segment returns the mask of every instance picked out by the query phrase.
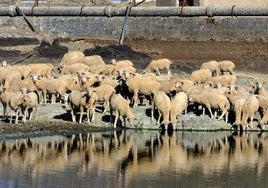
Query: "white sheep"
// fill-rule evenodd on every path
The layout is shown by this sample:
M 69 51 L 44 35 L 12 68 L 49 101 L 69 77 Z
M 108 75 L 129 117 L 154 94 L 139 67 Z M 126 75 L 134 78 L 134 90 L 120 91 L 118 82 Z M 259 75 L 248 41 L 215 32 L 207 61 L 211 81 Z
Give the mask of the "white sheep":
M 92 91 L 96 92 L 96 93 L 98 97 L 98 102 L 103 102 L 104 110 L 103 109 L 103 114 L 105 114 L 109 107 L 109 100 L 111 96 L 115 93 L 115 89 L 111 86 L 106 84 L 102 84 L 104 85 L 101 85 L 97 87 L 89 87 L 93 90 Z
M 116 61 L 115 59 L 111 59 L 111 61 L 110 61 L 112 65 L 119 67 L 131 66 L 135 66 L 133 64 L 130 60 L 124 60 Z
M 150 99 L 148 100 L 152 100 L 152 95 L 153 95 L 158 91 L 160 90 L 161 86 L 162 85 L 158 82 L 150 79 L 144 79 L 143 77 L 135 76 L 127 79 L 126 84 L 128 86 L 128 90 L 133 93 L 133 101 L 132 103 L 134 107 L 137 106 L 138 106 L 138 95 L 149 96 Z
M 233 86 L 230 90 L 225 92 L 225 95 L 229 100 L 232 106 L 232 108 L 235 114 L 235 123 L 234 121 L 233 125 L 240 126 L 241 124 L 242 112 L 242 108 L 248 99 L 250 95 L 247 91 L 243 90 L 240 89 L 236 87 L 234 89 Z
M 158 92 L 154 94 L 153 103 L 152 101 L 151 116 L 151 121 L 153 121 L 154 117 L 154 110 L 157 109 L 158 111 L 158 119 L 156 123 L 157 124 L 161 123 L 160 122 L 161 116 L 163 120 L 162 120 L 161 124 L 163 124 L 165 128 L 165 130 L 167 130 L 169 121 L 169 114 L 171 102 L 170 103 L 170 98 L 162 91 L 158 91 Z
M 42 101 L 45 105 L 47 102 L 47 94 L 51 94 L 54 96 L 57 94 L 59 94 L 61 98 L 62 97 L 65 95 L 68 90 L 67 85 L 66 87 L 66 82 L 62 80 L 58 79 L 47 79 L 43 78 L 41 79 L 38 77 L 34 75 L 32 78 L 35 85 L 38 90 L 42 91 L 43 99 Z M 56 102 L 54 97 L 52 97 L 51 104 L 55 104 Z
M 180 79 L 175 82 L 175 87 L 177 91 L 181 91 L 185 92 L 190 88 L 194 86 L 194 82 L 190 81 L 192 80 L 186 79 Z
M 31 71 L 30 76 L 35 75 L 39 76 L 44 77 L 48 75 L 49 75 L 49 76 L 53 74 L 54 70 L 54 66 L 52 64 L 42 63 L 38 63 L 34 64 L 30 64 L 26 66 L 29 67 Z
M 259 107 L 259 101 L 255 95 L 251 95 L 247 100 L 245 104 L 243 105 L 242 110 L 242 115 L 241 124 L 244 131 L 248 125 L 249 125 L 251 128 L 253 124 L 253 120 L 256 112 L 258 111 Z M 249 123 L 248 124 L 248 119 L 250 119 Z
M 77 72 L 81 71 L 85 71 L 85 72 L 89 71 L 89 67 L 87 65 L 80 63 L 76 63 L 72 64 L 63 66 L 61 70 L 60 69 L 60 74 L 77 74 Z
M 212 108 L 216 110 L 220 110 L 222 113 L 218 119 L 219 120 L 223 118 L 225 115 L 225 121 L 228 122 L 228 112 L 230 108 L 230 104 L 229 101 L 226 96 L 217 92 L 212 92 L 210 89 L 209 91 L 205 91 L 198 95 L 191 95 L 189 98 L 189 102 L 195 102 L 200 104 L 206 107 L 209 111 L 211 118 L 215 118 L 212 112 Z M 204 115 L 204 110 L 203 113 Z
M 20 93 L 16 94 L 18 95 L 14 95 L 13 98 L 12 96 L 8 102 L 8 106 L 10 110 L 10 120 L 9 122 L 11 125 L 12 121 L 12 112 L 15 112 L 15 124 L 18 124 L 18 120 L 21 110 L 22 112 L 22 107 L 23 103 L 27 101 L 27 102 L 31 103 L 31 98 L 27 95 Z
M 7 88 L 2 88 L 2 90 L 0 96 L 0 100 L 2 104 L 3 108 L 3 114 L 2 119 L 5 119 L 6 117 L 6 115 L 9 109 L 8 108 L 8 102 L 10 99 L 11 98 L 19 93 L 17 92 L 10 92 L 5 89 Z
M 16 82 L 13 82 L 10 86 L 6 88 L 8 90 L 6 91 L 13 92 L 18 92 L 22 90 L 24 88 L 25 88 L 29 91 L 37 91 L 37 89 L 33 82 L 31 78 L 27 78 Z
M 203 83 L 208 80 L 208 79 L 212 77 L 212 74 L 210 70 L 206 69 L 198 69 L 200 70 L 196 70 L 192 72 L 189 79 L 195 84 L 199 84 Z
M 18 82 L 22 80 L 22 74 L 20 72 L 15 70 L 12 70 L 6 75 L 4 87 L 7 87 L 5 88 L 9 87 L 14 83 Z
M 95 118 L 95 110 L 96 104 L 95 104 L 98 99 L 97 94 L 90 89 L 89 88 L 86 92 L 82 92 L 75 90 L 70 93 L 68 97 L 69 103 L 70 104 L 72 121 L 75 122 L 76 122 L 76 109 L 78 108 L 80 111 L 79 124 L 83 123 L 82 122 L 83 115 L 84 111 L 84 109 L 86 110 L 87 122 L 89 125 Z
M 128 119 L 130 127 L 132 127 L 134 118 L 133 112 L 132 114 L 129 104 L 129 102 L 119 94 L 114 94 L 111 96 L 110 103 L 110 120 L 112 124 L 113 111 L 114 113 L 115 111 L 115 119 L 113 125 L 115 129 L 116 128 L 118 119 L 120 119 L 121 116 L 123 118 L 124 126 L 127 127 L 126 122 L 127 118 Z
M 38 95 L 34 92 L 28 92 L 30 93 L 25 93 L 25 95 L 29 96 L 30 100 L 24 100 L 24 101 L 22 105 L 23 106 L 24 112 L 22 120 L 23 123 L 26 123 L 26 117 L 28 113 L 29 115 L 29 120 L 32 120 L 33 116 L 33 113 L 35 113 L 35 121 L 39 120 L 38 119 L 38 115 L 39 105 Z M 27 89 L 26 90 L 27 92 Z
M 81 60 L 78 59 L 83 59 L 85 56 L 83 52 L 77 51 L 73 51 L 65 53 L 61 60 L 60 64 L 58 66 L 59 70 L 60 69 L 65 65 L 76 63 L 79 63 L 77 62 Z
M 160 59 L 156 60 L 152 60 L 149 64 L 143 71 L 143 73 L 158 73 L 156 74 L 161 75 L 160 72 L 160 70 L 166 70 L 169 77 L 170 75 L 171 77 L 170 65 L 172 64 L 171 60 L 167 59 Z
M 170 122 L 172 123 L 174 131 L 176 129 L 177 119 L 179 119 L 179 118 L 183 112 L 187 113 L 188 102 L 188 98 L 186 94 L 187 93 L 182 92 L 178 92 L 171 100 L 170 107 Z
M 267 124 L 268 120 L 268 111 L 266 111 L 266 114 L 265 112 L 260 122 L 261 131 L 262 130 L 266 129 L 265 128 L 265 124 Z
M 202 64 L 200 68 L 201 69 L 206 69 L 210 70 L 213 76 L 218 76 L 220 72 L 220 70 L 218 62 L 214 60 L 211 61 L 203 63 Z
M 212 77 L 207 80 L 207 81 L 212 83 L 215 86 L 221 84 L 219 85 L 226 86 L 235 86 L 237 79 L 238 78 L 234 75 L 222 75 L 220 76 Z
M 231 61 L 226 60 L 218 62 L 220 71 L 223 75 L 225 71 L 226 72 L 227 72 L 231 74 L 232 76 L 234 73 L 235 64 Z

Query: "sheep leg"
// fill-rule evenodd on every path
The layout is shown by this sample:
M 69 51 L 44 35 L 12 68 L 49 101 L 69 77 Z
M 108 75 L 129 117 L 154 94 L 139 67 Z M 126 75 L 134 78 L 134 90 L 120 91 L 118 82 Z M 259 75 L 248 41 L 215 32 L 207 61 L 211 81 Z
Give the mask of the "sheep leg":
M 162 116 L 162 114 L 158 109 L 158 119 L 156 124 L 160 124 L 160 120 Z
M 24 112 L 22 120 L 23 123 L 26 123 L 26 118 L 28 110 L 28 108 L 27 106 L 24 110 Z
M 56 96 L 57 95 L 53 94 L 51 96 L 51 105 L 55 105 L 56 103 Z
M 220 120 L 224 117 L 223 116 L 227 114 L 227 110 L 223 110 L 222 114 L 221 115 L 218 119 L 219 120 Z
M 151 109 L 151 121 L 153 121 L 154 117 L 154 111 L 155 107 L 154 106 L 154 102 Z
M 137 107 L 138 105 L 138 92 L 134 92 L 133 99 L 133 107 Z
M 3 114 L 2 119 L 5 119 L 6 117 L 6 112 L 7 106 L 5 105 L 3 105 Z
M 106 113 L 109 106 L 109 101 L 105 101 L 104 104 L 104 109 L 103 114 L 105 114 Z
M 83 115 L 84 111 L 84 107 L 82 106 L 80 106 L 80 113 L 79 124 L 83 123 L 82 122 Z
M 90 112 L 90 109 L 88 108 L 86 109 L 87 123 L 90 124 L 91 123 L 90 114 L 89 116 Z
M 95 109 L 92 105 L 92 107 L 90 107 L 90 118 L 91 122 L 95 120 Z
M 15 113 L 16 114 L 15 123 L 16 124 L 18 124 L 19 113 L 20 111 L 18 108 Z
M 70 107 L 71 105 L 71 111 L 72 121 L 75 122 L 76 122 L 76 116 L 74 112 L 74 108 L 71 104 Z
M 116 128 L 117 122 L 119 117 L 119 113 L 116 109 L 115 111 L 115 115 L 114 128 Z
M 47 99 L 46 98 L 47 92 L 45 91 L 43 91 L 43 98 L 44 104 L 47 104 Z
M 211 108 L 212 107 L 208 104 L 205 106 L 208 108 L 211 118 L 214 118 Z
M 12 124 L 12 122 L 13 110 L 10 110 L 10 119 L 9 124 Z

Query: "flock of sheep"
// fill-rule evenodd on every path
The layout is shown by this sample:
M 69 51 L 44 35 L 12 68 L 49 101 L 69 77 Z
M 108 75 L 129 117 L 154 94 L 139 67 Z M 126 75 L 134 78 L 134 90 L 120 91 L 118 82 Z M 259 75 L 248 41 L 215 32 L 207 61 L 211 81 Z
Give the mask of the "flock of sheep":
M 49 99 L 52 105 L 58 102 L 63 103 L 66 109 L 70 109 L 72 121 L 77 122 L 76 117 L 78 113 L 80 114 L 78 122 L 82 123 L 84 119 L 84 113 L 86 113 L 86 122 L 89 123 L 95 121 L 95 113 L 100 112 L 104 114 L 110 111 L 111 122 L 115 128 L 120 118 L 126 127 L 128 121 L 130 126 L 133 126 L 134 117 L 133 108 L 138 108 L 139 103 L 143 103 L 143 99 L 147 99 L 146 105 L 151 105 L 151 120 L 154 121 L 155 117 L 154 113 L 156 108 L 158 112 L 156 123 L 163 126 L 167 129 L 170 125 L 174 130 L 181 115 L 190 111 L 196 113 L 201 109 L 204 115 L 207 110 L 211 118 L 220 120 L 224 118 L 226 122 L 232 123 L 243 130 L 252 125 L 256 113 L 259 112 L 261 119 L 259 120 L 260 128 L 263 129 L 268 120 L 268 95 L 263 87 L 262 83 L 253 84 L 243 87 L 236 85 L 237 78 L 234 73 L 235 64 L 230 61 L 211 61 L 203 63 L 199 69 L 192 72 L 189 77 L 172 76 L 170 68 L 172 62 L 168 59 L 152 60 L 146 68 L 139 74 L 133 63 L 128 60 L 117 61 L 113 59 L 110 63 L 105 63 L 100 55 L 85 56 L 82 52 L 75 51 L 66 53 L 62 58 L 60 64 L 56 67 L 50 63 L 12 66 L 3 61 L 0 71 L 0 75 L 1 93 L 0 97 L 3 108 L 3 119 L 7 118 L 7 111 L 9 116 L 9 122 L 13 123 L 12 117 L 15 111 L 15 123 L 18 124 L 20 115 L 24 124 L 27 120 L 32 120 L 34 115 L 37 122 L 38 118 L 38 110 L 40 104 L 46 104 Z M 234 122 L 230 122 L 228 117 L 234 114 L 235 118 Z M 98 108 L 100 104 L 104 108 Z

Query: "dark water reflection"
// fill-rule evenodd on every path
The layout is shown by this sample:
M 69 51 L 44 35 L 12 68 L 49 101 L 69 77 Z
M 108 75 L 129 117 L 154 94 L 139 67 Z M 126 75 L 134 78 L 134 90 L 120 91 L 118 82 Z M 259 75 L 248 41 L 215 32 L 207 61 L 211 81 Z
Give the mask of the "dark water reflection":
M 4 141 L 0 142 L 0 187 L 268 187 L 268 135 L 253 132 L 241 134 L 235 134 L 227 132 L 186 132 L 160 133 L 156 131 L 132 131 L 128 130 L 117 132 L 97 132 L 85 134 L 62 136 L 52 136 Z

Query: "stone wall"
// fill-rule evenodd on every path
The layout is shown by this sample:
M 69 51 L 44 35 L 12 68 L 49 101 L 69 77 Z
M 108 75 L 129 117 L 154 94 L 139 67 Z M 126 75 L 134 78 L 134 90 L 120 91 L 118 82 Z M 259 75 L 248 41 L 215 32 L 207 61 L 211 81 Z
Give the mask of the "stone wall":
M 125 37 L 132 40 L 140 39 L 149 40 L 178 41 L 258 41 L 268 41 L 268 21 L 267 17 L 215 17 L 211 18 L 205 17 L 129 17 Z M 98 39 L 117 40 L 119 37 L 122 29 L 122 25 L 124 21 L 124 17 L 27 17 L 37 31 L 55 37 L 64 37 L 85 38 Z M 0 17 L 0 26 L 13 26 L 17 28 L 28 27 L 26 23 L 22 17 Z

